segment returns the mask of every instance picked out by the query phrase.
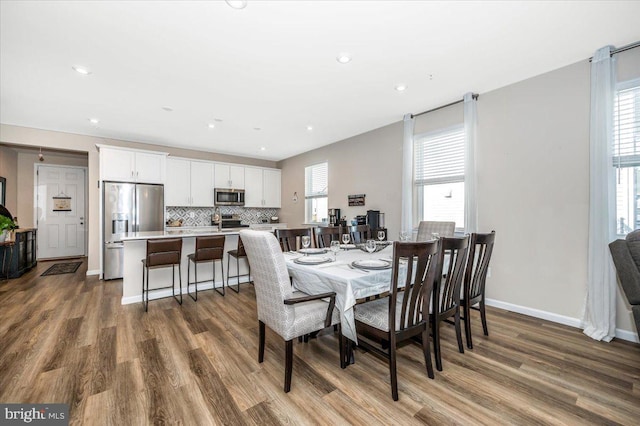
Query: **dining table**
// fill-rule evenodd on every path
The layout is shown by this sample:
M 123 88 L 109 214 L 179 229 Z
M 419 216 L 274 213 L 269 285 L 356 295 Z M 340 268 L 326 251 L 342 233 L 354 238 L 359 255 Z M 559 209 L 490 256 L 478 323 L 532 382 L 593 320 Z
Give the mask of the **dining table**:
M 364 300 L 388 293 L 390 289 L 393 248 L 392 244 L 387 244 L 374 253 L 366 252 L 357 247 L 349 247 L 349 249 L 341 249 L 335 256 L 333 252 L 317 250 L 317 254 L 306 255 L 299 252 L 285 252 L 284 255 L 294 288 L 309 294 L 316 294 L 326 292 L 336 292 L 336 309 L 339 309 L 343 335 L 357 344 L 357 337 L 354 314 L 354 308 L 358 302 Z M 375 263 L 389 262 L 387 267 L 376 266 L 381 269 L 363 269 L 352 266 L 365 262 Z M 305 255 L 313 262 L 312 256 L 321 256 L 325 259 L 314 264 L 302 264 Z M 401 276 L 407 272 L 406 264 L 401 264 L 399 271 L 401 282 L 405 282 Z

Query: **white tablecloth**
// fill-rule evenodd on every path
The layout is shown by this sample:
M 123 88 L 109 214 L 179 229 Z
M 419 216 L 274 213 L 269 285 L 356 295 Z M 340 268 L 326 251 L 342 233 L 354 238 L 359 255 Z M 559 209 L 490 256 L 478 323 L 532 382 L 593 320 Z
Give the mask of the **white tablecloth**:
M 336 306 L 340 312 L 343 335 L 357 343 L 354 315 L 354 308 L 357 299 L 380 294 L 390 290 L 391 268 L 384 270 L 371 270 L 367 272 L 361 270 L 348 268 L 348 264 L 358 259 L 380 259 L 391 260 L 393 249 L 391 245 L 380 251 L 372 254 L 366 253 L 359 249 L 343 250 L 337 254 L 337 261 L 314 266 L 303 265 L 295 263 L 294 259 L 301 256 L 296 253 L 284 253 L 290 275 L 293 279 L 293 284 L 295 288 L 309 294 L 317 294 L 325 292 L 336 292 Z M 328 252 L 325 256 L 333 257 L 333 252 Z M 400 275 L 404 270 L 406 274 L 406 268 L 401 268 Z

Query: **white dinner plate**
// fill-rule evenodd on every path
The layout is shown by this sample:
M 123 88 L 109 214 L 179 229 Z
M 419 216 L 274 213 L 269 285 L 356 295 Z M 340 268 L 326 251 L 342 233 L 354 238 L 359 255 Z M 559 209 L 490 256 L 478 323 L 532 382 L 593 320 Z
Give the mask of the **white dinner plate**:
M 340 248 L 343 249 L 348 250 L 357 248 L 355 244 L 340 244 Z
M 298 250 L 299 253 L 313 255 L 326 253 L 326 249 L 322 248 L 303 248 Z
M 332 260 L 330 257 L 322 256 L 305 256 L 294 259 L 294 263 L 305 265 L 317 265 L 325 263 L 332 262 Z
M 373 270 L 379 270 L 391 268 L 391 262 L 386 260 L 380 259 L 363 259 L 361 260 L 357 260 L 352 262 L 352 266 L 360 269 Z

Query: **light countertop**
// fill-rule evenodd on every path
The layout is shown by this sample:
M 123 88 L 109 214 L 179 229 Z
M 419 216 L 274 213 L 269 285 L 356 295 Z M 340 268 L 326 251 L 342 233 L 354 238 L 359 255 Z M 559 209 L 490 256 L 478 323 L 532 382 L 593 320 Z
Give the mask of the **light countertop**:
M 240 230 L 250 228 L 228 228 L 221 231 L 213 227 L 201 227 L 199 228 L 185 228 L 169 229 L 162 231 L 158 231 L 136 232 L 124 234 L 122 236 L 119 240 L 124 241 L 141 240 L 167 238 L 177 237 L 181 237 L 185 238 L 201 236 L 226 235 L 237 235 Z

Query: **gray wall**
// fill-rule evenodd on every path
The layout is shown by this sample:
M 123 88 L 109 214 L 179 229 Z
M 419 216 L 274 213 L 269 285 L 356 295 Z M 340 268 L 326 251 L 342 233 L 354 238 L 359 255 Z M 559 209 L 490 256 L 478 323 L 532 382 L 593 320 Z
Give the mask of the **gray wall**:
M 505 306 L 576 326 L 581 318 L 586 294 L 589 184 L 590 63 L 586 60 L 482 95 L 478 101 L 478 207 L 480 231 L 497 230 L 497 239 L 486 296 Z M 322 161 L 329 161 L 329 206 L 344 208 L 347 194 L 367 193 L 366 208 L 345 210 L 348 218 L 369 208 L 385 211 L 390 235 L 393 239 L 399 231 L 401 203 L 402 126 L 400 122 L 279 162 L 283 179 L 282 220 L 290 224 L 300 224 L 304 219 L 304 167 Z M 462 107 L 458 105 L 418 117 L 415 128 L 417 134 L 463 122 Z M 617 54 L 619 81 L 640 77 L 640 48 Z M 617 321 L 619 330 L 635 333 L 628 304 L 619 296 Z M 295 190 L 301 198 L 293 204 L 291 196 Z M 625 337 L 634 338 L 626 332 Z

